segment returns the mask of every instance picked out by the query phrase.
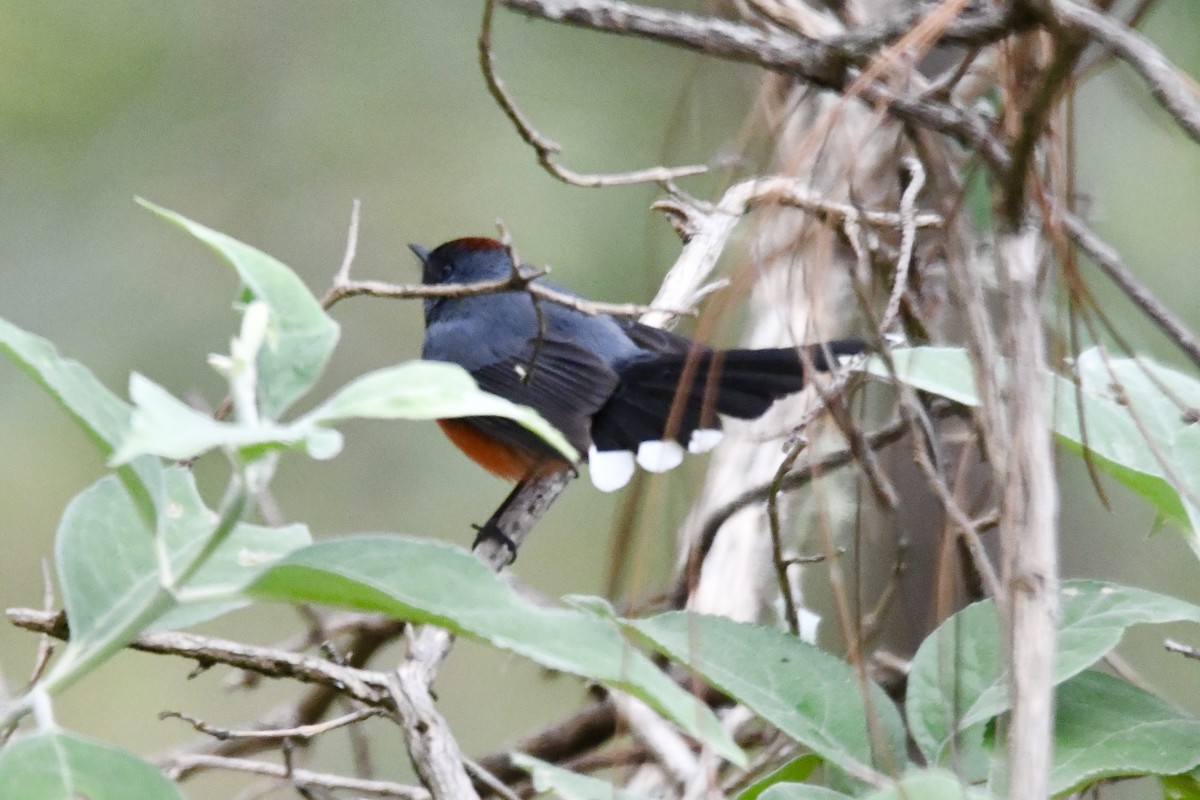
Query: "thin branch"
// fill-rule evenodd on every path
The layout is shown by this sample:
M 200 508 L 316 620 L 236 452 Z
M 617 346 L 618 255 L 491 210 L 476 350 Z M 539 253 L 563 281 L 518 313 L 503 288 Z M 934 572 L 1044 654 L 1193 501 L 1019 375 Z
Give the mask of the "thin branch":
M 1083 251 L 1166 336 L 1181 349 L 1196 366 L 1200 368 L 1200 338 L 1138 279 L 1122 260 L 1120 254 L 1091 229 L 1077 216 L 1059 210 L 1059 216 L 1063 228 L 1072 241 Z
M 398 284 L 369 280 L 351 280 L 333 285 L 321 301 L 327 308 L 346 298 L 363 295 L 383 298 L 402 299 L 459 298 L 510 291 L 524 291 L 534 296 L 575 310 L 588 315 L 606 315 L 631 317 L 653 312 L 670 315 L 674 317 L 694 315 L 693 311 L 624 303 L 606 303 L 587 300 L 552 288 L 536 281 L 547 273 L 543 271 L 524 271 L 501 279 L 468 283 L 422 284 Z
M 823 218 L 863 220 L 879 226 L 900 228 L 905 222 L 900 214 L 876 210 L 861 210 L 846 204 L 827 201 L 817 196 L 803 182 L 784 176 L 754 178 L 731 186 L 715 205 L 702 204 L 681 196 L 675 196 L 655 203 L 654 208 L 665 212 L 685 242 L 683 250 L 663 281 L 651 305 L 658 308 L 669 307 L 691 308 L 708 290 L 704 283 L 713 270 L 737 224 L 751 209 L 772 204 L 788 205 L 812 212 Z M 663 326 L 672 321 L 665 311 L 653 310 L 640 317 L 644 324 Z M 943 221 L 938 215 L 927 214 L 916 217 L 915 224 L 924 227 L 940 226 Z
M 348 666 L 362 669 L 379 650 L 400 635 L 407 626 L 405 622 L 374 614 L 342 614 L 327 621 L 325 629 L 332 634 L 350 634 L 343 647 L 348 657 Z M 297 700 L 285 703 L 253 721 L 242 724 L 241 728 L 272 729 L 295 727 L 317 723 L 325 716 L 335 701 L 342 696 L 335 685 L 321 684 L 314 686 Z M 264 740 L 244 739 L 220 741 L 205 739 L 187 749 L 192 752 L 201 752 L 232 757 L 250 755 L 272 747 L 272 742 Z M 234 688 L 247 688 L 262 676 L 257 673 L 241 670 L 236 682 L 226 684 Z M 277 645 L 275 649 L 292 650 L 304 643 Z
M 891 333 L 898 323 L 901 300 L 907 287 L 916 235 L 917 221 L 915 210 L 916 199 L 925 183 L 925 171 L 919 160 L 915 158 L 909 157 L 904 159 L 903 164 L 909 174 L 908 184 L 901 195 L 899 216 L 902 221 L 902 236 L 892 292 L 881 319 L 879 331 L 885 334 Z
M 219 769 L 261 775 L 288 781 L 299 788 L 316 788 L 349 791 L 371 796 L 401 800 L 431 800 L 431 794 L 422 788 L 386 781 L 355 778 L 291 768 L 286 765 L 200 754 L 187 754 L 177 756 L 165 767 L 167 774 L 175 780 L 179 780 L 198 770 Z
M 480 766 L 503 781 L 510 783 L 527 776 L 524 771 L 512 765 L 510 758 L 510 752 L 521 752 L 551 763 L 560 763 L 584 753 L 597 749 L 611 740 L 618 730 L 615 710 L 610 702 L 604 701 L 589 704 L 569 717 L 518 740 L 511 747 L 486 755 L 478 760 Z
M 1058 106 L 1058 101 L 1065 87 L 1073 77 L 1075 68 L 1088 43 L 1087 39 L 1077 36 L 1061 36 L 1055 39 L 1056 51 L 1050 64 L 1039 71 L 1041 78 L 1021 112 L 1021 127 L 1009 149 L 1011 160 L 1006 174 L 1002 176 L 1001 195 L 1003 199 L 1001 210 L 1010 228 L 1020 225 L 1026 212 L 1026 200 L 1029 186 L 1037 180 L 1036 170 L 1030 170 L 1038 143 L 1042 140 L 1048 120 Z
M 480 66 L 489 90 L 496 102 L 512 122 L 521 138 L 534 149 L 539 164 L 552 175 L 565 183 L 586 188 L 599 188 L 652 182 L 666 185 L 680 178 L 707 172 L 708 166 L 696 165 L 672 168 L 657 167 L 617 174 L 588 174 L 578 173 L 561 166 L 554 159 L 561 151 L 561 146 L 540 133 L 525 114 L 518 108 L 496 71 L 492 45 L 492 32 L 495 0 L 485 0 L 483 16 L 478 43 Z
M 767 501 L 773 489 L 773 483 L 767 483 L 744 492 L 711 513 L 705 523 L 687 559 L 684 568 L 680 570 L 671 593 L 673 600 L 679 605 L 686 599 L 694 566 L 704 562 L 721 528 L 732 516 L 744 508 Z M 853 448 L 848 447 L 824 454 L 819 459 L 787 473 L 779 485 L 779 491 L 793 491 L 807 485 L 815 475 L 834 470 L 854 462 L 856 457 Z M 908 433 L 908 427 L 905 419 L 897 419 L 862 437 L 868 449 L 877 450 L 899 441 Z
M 1200 660 L 1200 648 L 1183 644 L 1172 639 L 1166 639 L 1164 642 L 1164 647 L 1167 651 L 1177 653 L 1194 660 Z
M 131 648 L 146 652 L 181 656 L 208 665 L 220 663 L 258 673 L 270 678 L 287 678 L 331 687 L 346 696 L 370 706 L 392 709 L 386 676 L 378 672 L 341 666 L 314 656 L 267 648 L 184 632 L 145 633 L 130 644 Z M 7 618 L 16 626 L 64 640 L 69 636 L 65 614 L 44 612 L 25 608 L 6 609 Z
M 1195 85 L 1151 43 L 1146 38 L 1111 16 L 1072 0 L 1049 0 L 1048 5 L 1055 22 L 1069 29 L 1086 33 L 1091 38 L 1107 47 L 1128 64 L 1143 78 L 1152 94 L 1192 139 L 1200 143 L 1200 98 Z
M 352 203 L 352 210 L 347 235 L 347 241 L 343 260 L 334 280 L 334 284 L 349 282 L 351 269 L 356 256 L 361 210 L 361 201 L 356 197 Z
M 636 738 L 645 745 L 655 760 L 675 783 L 684 784 L 698 771 L 699 759 L 682 735 L 670 724 L 644 702 L 624 692 L 613 691 L 610 697 L 621 719 L 625 721 Z
M 863 73 L 850 65 L 873 56 L 878 49 L 904 36 L 921 17 L 921 10 L 903 12 L 875 27 L 829 40 L 804 39 L 775 32 L 764 32 L 747 25 L 607 0 L 500 0 L 506 7 L 528 15 L 605 32 L 651 39 L 716 57 L 748 63 L 801 78 L 820 87 L 838 91 L 854 83 Z M 1002 171 L 1007 165 L 1006 151 L 991 130 L 990 124 L 978 115 L 945 102 L 903 94 L 876 80 L 861 89 L 861 98 L 882 107 L 903 120 L 949 134 L 977 150 L 994 170 Z M 998 8 L 961 14 L 943 28 L 939 41 L 969 44 L 991 43 L 1028 27 L 1036 21 L 1023 3 L 1007 3 Z
M 841 88 L 845 63 L 865 61 L 912 29 L 923 16 L 924 9 L 906 11 L 880 23 L 849 33 L 821 40 L 791 36 L 781 32 L 767 31 L 730 21 L 609 0 L 499 0 L 507 9 L 560 23 L 666 43 L 716 57 L 754 64 L 769 69 L 797 75 L 828 88 Z M 996 7 L 961 15 L 944 29 L 941 40 L 949 43 L 982 44 L 998 41 L 1034 23 L 1034 19 L 1020 3 L 1006 3 Z
M 368 708 L 354 711 L 324 722 L 279 729 L 230 729 L 218 727 L 186 713 L 174 711 L 162 711 L 158 716 L 160 720 L 173 718 L 185 721 L 198 731 L 223 741 L 233 739 L 265 739 L 275 741 L 286 739 L 308 741 L 324 733 L 374 717 L 383 716 L 386 712 L 381 708 Z

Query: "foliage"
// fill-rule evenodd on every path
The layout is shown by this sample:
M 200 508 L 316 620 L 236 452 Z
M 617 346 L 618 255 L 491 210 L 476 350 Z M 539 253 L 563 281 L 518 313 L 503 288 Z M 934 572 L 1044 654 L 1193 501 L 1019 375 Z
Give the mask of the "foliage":
M 338 329 L 290 269 L 258 251 L 163 209 L 153 209 L 211 246 L 234 267 L 243 285 L 241 327 L 227 355 L 211 359 L 228 381 L 234 418 L 220 421 L 199 413 L 144 376 L 132 376 L 129 405 L 45 341 L 0 320 L 0 346 L 71 414 L 108 458 L 113 470 L 69 502 L 58 530 L 55 565 L 71 631 L 70 644 L 39 681 L 3 711 L 6 726 L 32 714 L 35 722 L 0 750 L 0 796 L 21 800 L 93 797 L 179 798 L 179 790 L 140 757 L 63 730 L 53 719 L 53 698 L 144 632 L 186 627 L 254 602 L 313 602 L 382 612 L 403 620 L 437 625 L 558 670 L 634 694 L 717 756 L 744 768 L 747 759 L 711 709 L 667 676 L 645 650 L 688 670 L 780 731 L 801 754 L 741 792 L 742 799 L 975 798 L 998 792 L 996 730 L 1009 708 L 997 608 L 988 600 L 957 612 L 928 637 L 913 660 L 904 714 L 858 667 L 778 630 L 678 611 L 641 619 L 620 619 L 598 599 L 579 598 L 555 609 L 535 606 L 464 550 L 418 538 L 384 533 L 354 535 L 315 544 L 303 524 L 269 528 L 247 522 L 256 494 L 269 486 L 282 457 L 296 450 L 326 460 L 342 446 L 333 424 L 352 418 L 417 419 L 483 414 L 514 418 L 574 458 L 559 434 L 529 411 L 480 392 L 458 368 L 412 363 L 362 376 L 302 416 L 284 421 L 281 414 L 311 390 L 333 351 Z M 1187 773 L 1200 767 L 1200 722 L 1149 693 L 1096 669 L 1131 625 L 1200 620 L 1200 607 L 1152 592 L 1095 581 L 1073 581 L 1062 586 L 1057 673 L 1059 709 L 1052 780 L 1055 793 L 1065 793 L 1116 776 L 1161 775 L 1174 792 L 1187 792 Z M 1162 389 L 1197 397 L 1200 385 L 1164 367 L 1087 352 L 1075 363 L 1075 383 L 1056 377 L 1050 403 L 1063 450 L 1086 457 L 1142 495 L 1195 542 L 1197 448 L 1194 427 L 1162 411 Z M 967 405 L 976 403 L 967 357 L 959 350 L 924 348 L 893 352 L 894 373 L 880 361 L 867 371 Z M 514 763 L 531 773 L 536 787 L 568 798 L 628 797 L 602 782 L 521 755 Z M 186 466 L 170 463 L 220 451 L 230 464 L 229 486 L 218 504 L 206 503 Z M 1153 452 L 1136 444 L 1143 429 L 1153 432 Z M 828 786 L 811 782 L 820 767 Z M 920 757 L 909 757 L 909 737 Z

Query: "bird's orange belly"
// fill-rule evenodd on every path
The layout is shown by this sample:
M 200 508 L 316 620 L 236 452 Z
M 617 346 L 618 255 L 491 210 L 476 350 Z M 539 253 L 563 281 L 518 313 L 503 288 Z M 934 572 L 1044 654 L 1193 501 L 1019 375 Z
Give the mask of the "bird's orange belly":
M 483 432 L 462 418 L 437 419 L 438 425 L 449 439 L 466 455 L 489 472 L 507 480 L 519 481 L 528 477 L 543 475 L 569 468 L 569 464 L 565 460 L 533 454 L 523 449 L 511 445 Z

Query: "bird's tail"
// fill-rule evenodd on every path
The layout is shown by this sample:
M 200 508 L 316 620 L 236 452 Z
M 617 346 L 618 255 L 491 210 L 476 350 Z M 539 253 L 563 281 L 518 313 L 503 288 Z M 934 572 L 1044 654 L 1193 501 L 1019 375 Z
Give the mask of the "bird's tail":
M 748 420 L 762 415 L 775 400 L 803 389 L 806 367 L 828 372 L 831 359 L 863 352 L 864 344 L 857 340 L 840 340 L 821 345 L 809 345 L 802 349 L 790 348 L 713 350 L 696 347 L 686 352 L 658 353 L 619 367 L 620 385 L 612 397 L 593 417 L 591 463 L 593 481 L 602 488 L 620 488 L 632 473 L 633 457 L 648 471 L 666 471 L 681 462 L 684 449 L 699 453 L 712 449 L 720 439 L 720 414 Z M 606 463 L 616 466 L 616 476 L 625 478 L 618 483 L 596 474 Z

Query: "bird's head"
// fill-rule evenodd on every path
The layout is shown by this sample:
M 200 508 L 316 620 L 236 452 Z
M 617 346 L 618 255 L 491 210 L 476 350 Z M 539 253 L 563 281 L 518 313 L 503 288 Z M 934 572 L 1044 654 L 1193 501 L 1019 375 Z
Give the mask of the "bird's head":
M 412 243 L 408 246 L 420 259 L 423 266 L 422 282 L 426 284 L 466 283 L 507 278 L 511 271 L 511 262 L 507 249 L 497 240 L 481 237 L 470 237 L 457 239 L 444 243 L 431 251 Z

